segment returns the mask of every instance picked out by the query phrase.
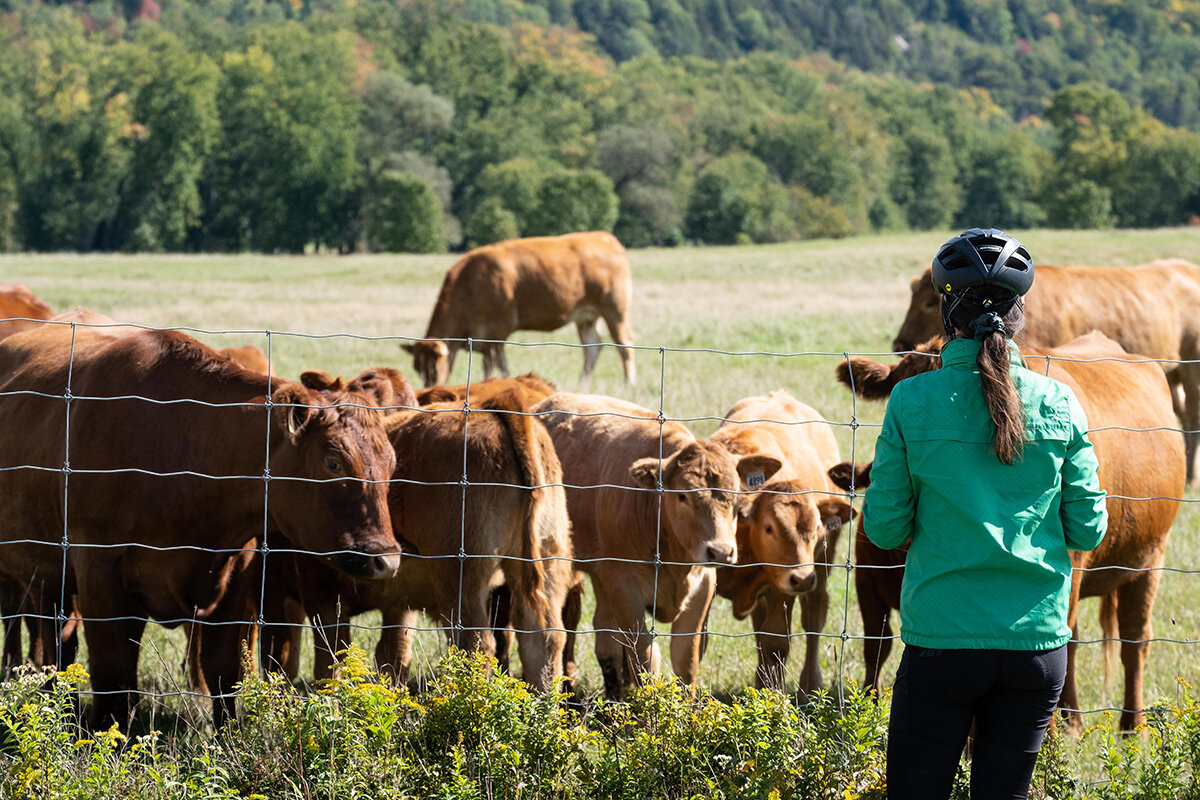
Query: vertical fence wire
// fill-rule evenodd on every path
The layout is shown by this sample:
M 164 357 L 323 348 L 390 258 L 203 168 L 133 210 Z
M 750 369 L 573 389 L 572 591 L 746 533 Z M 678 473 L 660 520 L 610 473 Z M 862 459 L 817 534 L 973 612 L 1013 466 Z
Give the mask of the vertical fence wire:
M 64 392 L 65 407 L 63 481 L 63 529 L 61 543 L 62 552 L 59 603 L 56 613 L 55 667 L 59 670 L 63 669 L 63 633 L 66 623 L 65 613 L 67 600 L 66 592 L 69 548 L 69 497 L 71 406 L 73 395 L 72 388 L 77 327 L 73 321 L 70 326 L 71 332 L 70 350 L 68 360 L 67 383 Z M 37 594 L 45 596 L 44 589 Z M 38 627 L 43 627 L 40 619 Z M 43 651 L 47 643 L 43 642 Z

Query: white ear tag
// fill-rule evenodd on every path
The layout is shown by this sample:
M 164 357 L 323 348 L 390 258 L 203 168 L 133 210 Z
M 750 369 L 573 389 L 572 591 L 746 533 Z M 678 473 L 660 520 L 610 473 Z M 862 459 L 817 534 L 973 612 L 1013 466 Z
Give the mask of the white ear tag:
M 763 472 L 759 471 L 750 474 L 746 477 L 745 482 L 748 487 L 753 489 L 763 485 L 765 482 L 765 476 Z

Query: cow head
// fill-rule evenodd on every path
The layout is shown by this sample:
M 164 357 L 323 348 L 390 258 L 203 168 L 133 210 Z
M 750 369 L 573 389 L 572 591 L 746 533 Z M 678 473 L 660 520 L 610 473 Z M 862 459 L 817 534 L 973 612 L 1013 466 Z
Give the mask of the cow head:
M 940 313 L 940 299 L 932 284 L 931 269 L 926 269 L 921 275 L 913 280 L 911 287 L 911 300 L 906 316 L 893 343 L 893 352 L 899 352 L 910 350 L 917 344 L 944 334 Z
M 939 337 L 917 345 L 913 352 L 906 353 L 895 365 L 885 365 L 867 358 L 855 357 L 839 363 L 835 370 L 837 379 L 862 398 L 872 400 L 886 399 L 898 382 L 918 374 L 938 369 L 941 365 L 940 352 L 945 340 Z
M 425 388 L 445 384 L 449 377 L 451 365 L 449 348 L 445 341 L 437 339 L 424 339 L 401 345 L 402 349 L 412 355 L 414 359 L 414 369 L 421 379 Z
M 817 584 L 816 561 L 824 563 L 835 547 L 837 534 L 854 512 L 844 498 L 814 494 L 799 481 L 787 480 L 768 483 L 751 501 L 744 517 L 750 533 L 746 538 L 751 552 L 741 554 L 740 562 L 761 565 L 774 588 L 785 595 L 793 596 L 813 590 Z
M 381 578 L 393 576 L 399 567 L 400 549 L 392 530 L 387 500 L 388 483 L 395 469 L 395 454 L 384 429 L 384 416 L 372 394 L 344 390 L 319 391 L 294 383 L 285 383 L 272 394 L 273 445 L 270 461 L 272 481 L 268 495 L 270 513 L 281 529 L 301 548 L 325 554 L 345 573 L 362 578 Z
M 738 492 L 758 488 L 782 466 L 777 458 L 761 455 L 735 456 L 717 442 L 694 441 L 661 462 L 661 483 L 667 493 L 662 500 L 662 514 L 677 543 L 696 563 L 732 564 L 737 559 L 736 512 Z M 660 479 L 660 461 L 656 458 L 642 458 L 632 464 L 631 473 L 640 486 L 654 490 Z

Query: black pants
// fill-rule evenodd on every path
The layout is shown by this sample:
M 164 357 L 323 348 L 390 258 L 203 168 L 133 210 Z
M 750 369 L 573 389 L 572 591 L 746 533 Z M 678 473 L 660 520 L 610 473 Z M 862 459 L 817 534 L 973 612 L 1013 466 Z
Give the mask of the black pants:
M 889 800 L 937 800 L 948 797 L 971 725 L 975 724 L 971 774 L 971 800 L 1026 798 L 1038 752 L 1062 690 L 1066 667 L 1066 646 L 1046 651 L 978 650 L 933 650 L 909 645 L 904 651 L 895 682 L 889 725 L 887 779 Z

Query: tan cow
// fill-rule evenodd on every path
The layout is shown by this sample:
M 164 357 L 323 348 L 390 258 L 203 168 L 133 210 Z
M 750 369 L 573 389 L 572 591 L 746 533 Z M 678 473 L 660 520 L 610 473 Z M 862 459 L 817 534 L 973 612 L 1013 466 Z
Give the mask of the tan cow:
M 578 568 L 590 576 L 595 594 L 596 651 L 609 698 L 622 699 L 627 685 L 641 673 L 658 669 L 644 615 L 649 611 L 659 623 L 671 623 L 671 659 L 675 674 L 688 684 L 696 682 L 703 639 L 702 630 L 716 585 L 714 565 L 733 563 L 737 559 L 736 506 L 739 491 L 767 480 L 781 467 L 777 458 L 759 454 L 739 457 L 715 442 L 697 439 L 681 422 L 660 422 L 658 413 L 615 398 L 558 392 L 534 407 L 549 431 L 562 462 Z M 573 640 L 568 640 L 567 662 L 573 661 Z M 574 630 L 578 619 L 565 619 L 568 630 Z
M 1099 482 L 1108 495 L 1109 528 L 1104 541 L 1092 552 L 1072 552 L 1073 576 L 1069 623 L 1075 629 L 1079 597 L 1104 597 L 1105 620 L 1114 608 L 1125 678 L 1122 727 L 1130 730 L 1143 720 L 1143 674 L 1152 635 L 1150 618 L 1168 538 L 1184 490 L 1183 438 L 1173 427 L 1171 392 L 1160 368 L 1140 356 L 1128 354 L 1116 343 L 1097 331 L 1053 349 L 1022 348 L 1028 366 L 1068 385 L 1078 398 L 1088 418 L 1089 433 L 1099 464 Z M 873 619 L 868 619 L 868 606 L 862 606 L 866 636 L 887 636 L 887 607 L 896 592 L 863 585 L 896 579 L 897 569 L 860 549 L 857 559 L 861 566 L 876 565 L 880 568 L 856 570 L 859 599 L 874 597 Z M 886 367 L 856 357 L 838 367 L 838 378 L 848 385 L 853 374 L 856 392 L 866 399 L 883 399 L 894 385 Z M 1077 726 L 1080 720 L 1075 674 L 1075 642 L 1069 646 L 1067 680 L 1060 703 Z M 900 360 L 907 375 L 938 367 L 938 360 L 922 354 L 908 354 Z M 878 678 L 872 676 L 888 653 L 886 643 L 875 654 L 868 638 L 868 682 L 878 687 Z M 860 471 L 856 480 L 860 487 L 866 478 Z
M 798 685 L 801 692 L 808 693 L 823 687 L 819 656 L 820 637 L 830 605 L 825 583 L 841 529 L 851 516 L 851 507 L 829 480 L 826 469 L 840 461 L 838 445 L 830 427 L 818 412 L 780 388 L 765 396 L 745 398 L 733 406 L 716 432 L 708 438 L 738 456 L 758 454 L 774 457 L 783 465 L 759 492 L 742 496 L 737 532 L 737 564 L 717 569 L 717 593 L 732 600 L 734 616 L 741 620 L 751 614 L 759 653 L 754 685 L 784 690 L 784 672 L 790 648 L 791 611 L 799 596 L 802 626 L 807 633 L 805 660 Z
M 431 611 L 446 629 L 452 643 L 464 648 L 494 651 L 490 595 L 501 583 L 509 589 L 513 622 L 526 681 L 539 690 L 548 691 L 561 673 L 565 636 L 562 612 L 568 589 L 575 581 L 571 558 L 570 528 L 559 460 L 545 428 L 528 411 L 536 397 L 516 380 L 505 379 L 509 385 L 464 416 L 461 404 L 437 403 L 418 411 L 401 411 L 388 417 L 389 438 L 399 456 L 388 495 L 392 521 L 408 555 L 393 580 L 366 582 L 339 576 L 311 558 L 296 556 L 294 569 L 305 612 L 318 624 L 315 675 L 326 677 L 334 652 L 348 646 L 351 616 L 373 609 L 382 609 L 384 630 L 375 654 L 381 670 L 405 680 L 411 659 L 411 637 L 416 610 Z M 297 665 L 273 644 L 275 659 L 292 675 Z M 327 377 L 308 372 L 301 378 L 308 385 L 319 388 Z M 465 471 L 468 487 L 460 485 Z
M 574 321 L 584 348 L 583 381 L 588 380 L 599 354 L 600 335 L 596 323 L 602 317 L 618 347 L 627 383 L 635 383 L 633 334 L 629 319 L 632 290 L 631 272 L 626 252 L 616 237 L 602 230 L 558 236 L 516 239 L 484 246 L 468 252 L 447 272 L 423 340 L 402 346 L 414 356 L 414 367 L 427 387 L 446 383 L 458 351 L 469 337 L 478 341 L 473 346 L 482 354 L 485 379 L 497 368 L 504 377 L 509 375 L 503 343 L 516 330 L 552 331 Z
M 327 553 L 341 569 L 360 576 L 386 577 L 398 568 L 399 546 L 392 534 L 385 486 L 396 460 L 373 396 L 347 392 L 325 394 L 247 370 L 180 332 L 139 331 L 115 338 L 65 326 L 44 326 L 0 341 L 0 493 L 8 504 L 0 523 L 0 579 L 24 582 L 39 608 L 51 608 L 74 590 L 85 625 L 94 698 L 91 718 L 94 725 L 128 721 L 136 687 L 139 644 L 147 617 L 171 626 L 200 616 L 212 624 L 201 659 L 209 688 L 228 694 L 238 680 L 238 641 L 247 634 L 243 605 L 221 602 L 220 566 L 263 530 L 265 518 L 305 549 Z M 232 709 L 232 696 L 214 698 L 214 715 L 219 724 Z M 70 571 L 63 575 L 63 536 L 69 541 Z M 62 400 L 69 385 L 72 402 Z
M 27 287 L 21 284 L 6 283 L 0 285 L 0 339 L 21 331 L 37 326 L 36 320 L 49 320 L 54 314 L 49 305 L 39 298 Z
M 1200 313 L 1200 267 L 1182 259 L 1163 259 L 1134 267 L 1038 266 L 1033 287 L 1025 298 L 1025 329 L 1018 341 L 1034 346 L 1054 348 L 1097 329 L 1122 346 L 1126 352 L 1157 360 L 1183 398 L 1174 397 L 1175 409 L 1185 431 L 1187 478 L 1189 485 L 1197 485 L 1196 455 L 1200 442 Z M 928 269 L 912 282 L 912 299 L 905 319 L 893 344 L 893 351 L 904 351 L 943 333 L 935 294 Z

